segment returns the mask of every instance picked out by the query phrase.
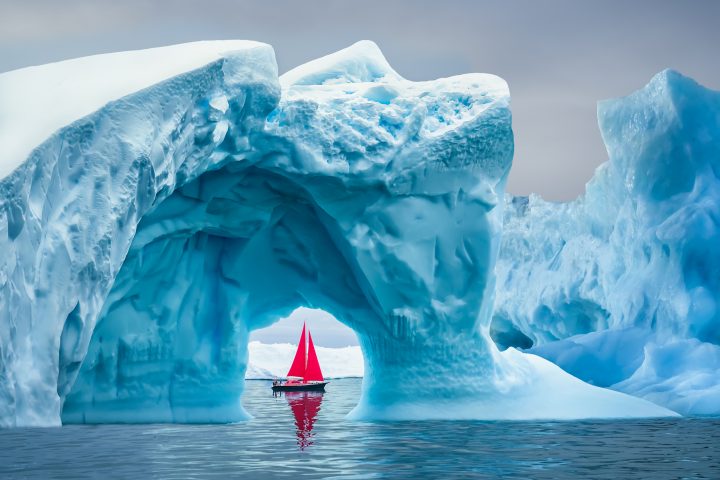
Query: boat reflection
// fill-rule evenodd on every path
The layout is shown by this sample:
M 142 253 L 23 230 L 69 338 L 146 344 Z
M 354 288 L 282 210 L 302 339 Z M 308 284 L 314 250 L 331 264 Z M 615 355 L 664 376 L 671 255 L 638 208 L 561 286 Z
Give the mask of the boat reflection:
M 323 392 L 313 391 L 283 392 L 290 407 L 295 419 L 297 442 L 300 450 L 304 450 L 314 443 L 313 440 L 314 433 L 312 432 L 313 426 L 320 410 L 323 397 Z

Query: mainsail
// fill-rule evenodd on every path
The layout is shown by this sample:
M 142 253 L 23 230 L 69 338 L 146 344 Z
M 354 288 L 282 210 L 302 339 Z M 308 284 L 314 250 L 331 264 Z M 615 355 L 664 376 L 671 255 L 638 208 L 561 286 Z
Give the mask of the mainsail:
M 306 348 L 306 327 L 304 323 L 296 353 L 292 364 L 288 372 L 287 377 L 303 378 L 303 382 L 318 381 L 324 381 L 314 345 L 310 333 L 308 332 L 308 348 Z

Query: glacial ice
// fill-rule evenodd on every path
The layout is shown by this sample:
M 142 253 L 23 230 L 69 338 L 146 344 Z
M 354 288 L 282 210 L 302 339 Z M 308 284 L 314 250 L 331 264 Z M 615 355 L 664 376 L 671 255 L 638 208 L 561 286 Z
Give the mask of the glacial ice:
M 141 52 L 124 54 L 114 69 L 115 59 L 99 56 L 0 75 L 3 95 L 29 101 L 32 93 L 48 100 L 42 108 L 33 108 L 33 122 L 20 115 L 22 125 L 13 129 L 33 129 L 44 121 L 46 108 L 59 102 L 65 113 L 50 118 L 69 123 L 28 149 L 25 135 L 7 136 L 1 164 L 15 170 L 0 181 L 1 212 L 0 317 L 0 425 L 58 425 L 63 401 L 70 391 L 85 356 L 99 316 L 135 236 L 138 221 L 156 204 L 160 204 L 179 186 L 246 154 L 250 150 L 248 136 L 262 129 L 266 116 L 276 106 L 279 93 L 274 52 L 269 46 L 250 42 L 204 42 L 183 47 L 170 47 Z M 147 82 L 130 82 L 137 92 L 128 94 L 120 88 L 110 88 L 118 74 L 122 83 L 135 72 Z M 25 161 L 13 156 L 14 152 L 31 151 Z M 113 388 L 123 394 L 122 378 L 116 378 Z M 88 102 L 101 108 L 85 116 Z M 76 78 L 84 89 L 65 86 Z M 166 61 L 180 63 L 174 70 L 162 65 Z M 11 117 L 3 113 L 3 130 Z M 105 95 L 87 93 L 94 88 L 101 90 Z M 39 91 L 28 92 L 24 86 L 31 85 Z M 9 113 L 15 113 L 15 103 L 9 103 Z M 69 109 L 77 101 L 78 113 Z M 124 352 L 119 341 L 117 351 Z
M 720 95 L 669 69 L 656 75 L 647 86 L 625 98 L 601 102 L 598 107 L 599 124 L 610 160 L 598 168 L 582 198 L 563 204 L 548 203 L 537 196 L 506 198 L 504 232 L 497 266 L 498 288 L 490 333 L 500 345 L 527 349 L 554 362 L 573 375 L 593 384 L 636 395 L 685 414 L 720 414 L 720 326 L 720 252 L 717 248 L 720 228 Z
M 54 425 L 65 422 L 229 422 L 248 418 L 241 405 L 249 331 L 269 325 L 300 306 L 324 309 L 357 332 L 365 362 L 362 396 L 353 418 L 576 418 L 674 415 L 670 411 L 634 397 L 584 383 L 543 358 L 511 348 L 501 353 L 490 338 L 495 279 L 494 268 L 502 230 L 505 182 L 512 158 L 513 142 L 507 84 L 496 76 L 475 74 L 414 83 L 393 72 L 374 43 L 364 41 L 278 77 L 272 48 L 263 44 L 206 42 L 153 50 L 153 61 L 134 61 L 139 52 L 123 54 L 123 76 L 188 54 L 188 64 L 146 75 L 126 92 L 110 88 L 88 108 L 62 114 L 63 123 L 29 137 L 5 135 L 11 143 L 1 163 L 13 172 L 0 181 L 1 214 L 0 315 L 0 425 Z M 57 90 L 65 106 L 108 78 L 102 65 L 113 65 L 113 58 L 101 57 L 40 67 L 44 79 L 28 84 L 53 90 L 55 74 L 82 79 L 83 89 Z M 4 74 L 0 80 L 20 94 L 31 70 Z M 27 115 L 14 131 L 42 122 L 41 109 Z M 0 114 L 4 126 L 17 110 Z

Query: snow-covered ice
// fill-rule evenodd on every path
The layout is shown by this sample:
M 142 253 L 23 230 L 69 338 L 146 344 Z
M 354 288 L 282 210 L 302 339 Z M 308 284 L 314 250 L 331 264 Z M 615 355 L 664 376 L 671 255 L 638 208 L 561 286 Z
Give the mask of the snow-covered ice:
M 26 160 L 32 149 L 38 146 L 55 132 L 81 118 L 91 114 L 110 102 L 132 94 L 168 79 L 202 67 L 238 52 L 254 49 L 262 49 L 271 54 L 269 46 L 258 42 L 233 40 L 227 41 L 197 42 L 142 50 L 91 56 L 16 70 L 0 75 L 0 143 L 3 147 L 0 153 L 0 178 L 4 177 Z
M 23 138 L 5 165 L 13 171 L 0 182 L 1 213 L 0 322 L 0 425 L 50 425 L 65 422 L 229 422 L 247 418 L 240 401 L 247 364 L 249 331 L 269 325 L 300 306 L 324 309 L 356 332 L 364 358 L 363 391 L 354 418 L 565 418 L 659 416 L 674 414 L 645 400 L 584 383 L 545 359 L 510 349 L 501 353 L 490 338 L 497 257 L 503 220 L 504 187 L 514 151 L 507 83 L 494 75 L 470 74 L 424 82 L 403 80 L 388 64 L 375 44 L 365 41 L 278 77 L 273 50 L 265 44 L 206 43 L 172 47 L 172 56 L 187 57 L 185 66 L 145 75 L 126 91 L 111 89 L 61 116 L 68 121 Z M 102 64 L 113 60 L 100 56 L 53 66 L 63 78 L 83 77 L 86 90 L 104 79 Z M 44 120 L 27 112 L 20 117 L 27 126 Z M 64 89 L 66 106 L 82 91 Z M 139 52 L 122 54 L 124 65 L 142 65 L 131 60 Z

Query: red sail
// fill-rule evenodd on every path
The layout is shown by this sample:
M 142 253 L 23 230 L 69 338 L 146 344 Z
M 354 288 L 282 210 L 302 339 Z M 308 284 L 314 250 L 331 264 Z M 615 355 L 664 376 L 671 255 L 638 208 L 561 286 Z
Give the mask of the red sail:
M 305 324 L 304 324 L 296 353 L 292 364 L 287 374 L 287 377 L 297 377 L 304 378 L 306 371 L 306 353 L 305 330 Z
M 304 377 L 304 382 L 313 381 L 323 381 L 324 379 L 316 353 L 311 334 L 307 334 L 309 335 L 309 346 L 307 364 Z

